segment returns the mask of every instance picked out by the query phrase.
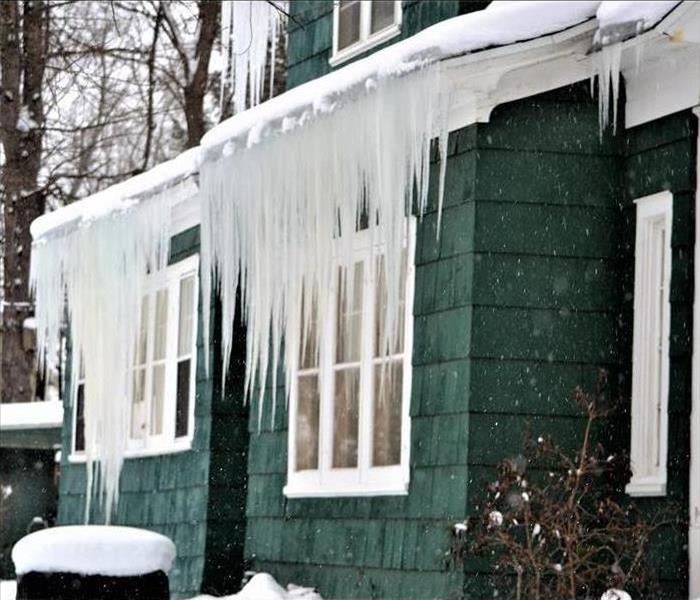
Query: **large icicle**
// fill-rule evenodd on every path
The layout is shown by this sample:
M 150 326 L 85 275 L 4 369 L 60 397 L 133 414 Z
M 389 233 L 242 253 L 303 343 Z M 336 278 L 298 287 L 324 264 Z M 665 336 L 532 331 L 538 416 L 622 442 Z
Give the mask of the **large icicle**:
M 224 0 L 221 4 L 222 32 L 222 52 L 224 59 L 224 66 L 222 70 L 222 92 L 227 82 L 233 90 L 233 107 L 235 114 L 244 111 L 247 105 L 252 106 L 259 104 L 263 95 L 265 67 L 270 46 L 270 96 L 274 83 L 274 66 L 277 43 L 284 21 L 284 12 L 272 2 L 265 0 Z M 279 5 L 285 4 L 280 0 Z
M 141 300 L 147 272 L 163 272 L 169 253 L 171 206 L 196 194 L 196 185 L 189 176 L 196 169 L 199 149 L 193 149 L 166 163 L 82 201 L 40 218 L 32 224 L 33 241 L 30 281 L 36 302 L 38 348 L 52 347 L 67 317 L 72 348 L 70 389 L 75 389 L 81 363 L 84 382 L 85 447 L 88 478 L 86 517 L 87 521 L 93 493 L 103 500 L 107 522 L 118 499 L 119 478 L 126 446 L 132 396 L 131 371 L 139 326 Z
M 339 233 L 354 231 L 361 216 L 367 215 L 372 238 L 384 242 L 388 291 L 385 348 L 395 345 L 398 332 L 401 252 L 414 202 L 420 214 L 426 205 L 431 140 L 445 123 L 441 113 L 439 66 L 433 65 L 403 75 L 368 81 L 360 88 L 283 119 L 282 132 L 254 130 L 244 139 L 230 140 L 222 149 L 212 150 L 201 166 L 202 223 L 201 236 L 203 307 L 208 312 L 210 292 L 217 286 L 222 303 L 224 364 L 228 364 L 233 342 L 232 331 L 239 282 L 243 316 L 247 323 L 247 386 L 259 386 L 261 393 L 270 372 L 274 383 L 283 340 L 287 382 L 299 349 L 301 333 L 318 336 L 318 329 L 310 327 L 312 301 L 305 302 L 302 315 L 302 298 L 312 299 L 319 314 L 326 314 L 334 275 L 333 256 L 338 253 Z M 339 253 L 350 263 L 351 247 L 343 243 Z
M 145 272 L 163 267 L 168 255 L 169 229 L 169 198 L 163 193 L 155 198 L 100 219 L 62 235 L 58 233 L 35 241 L 33 246 L 31 284 L 35 292 L 39 347 L 45 347 L 56 338 L 64 320 L 66 306 L 72 347 L 71 390 L 75 387 L 81 360 L 84 379 L 85 448 L 88 479 L 86 522 L 89 515 L 91 495 L 96 491 L 104 502 L 107 523 L 118 497 L 119 480 L 127 437 L 132 391 L 130 370 L 139 326 L 139 315 Z
M 590 81 L 593 87 L 593 81 L 597 76 L 598 86 L 599 130 L 601 138 L 609 123 L 610 115 L 610 106 L 612 102 L 613 122 L 613 132 L 616 132 L 619 93 L 620 85 L 620 74 L 622 50 L 622 43 L 618 42 L 609 45 L 603 46 L 598 53 L 594 55 L 592 63 L 593 69 Z

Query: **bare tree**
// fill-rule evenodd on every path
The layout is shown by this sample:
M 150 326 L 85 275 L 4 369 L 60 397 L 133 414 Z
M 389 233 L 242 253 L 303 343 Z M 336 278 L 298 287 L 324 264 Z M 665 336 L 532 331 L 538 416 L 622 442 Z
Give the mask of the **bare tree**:
M 217 33 L 219 9 L 219 3 L 205 0 L 199 0 L 197 4 L 198 10 L 196 44 L 193 57 L 181 37 L 180 28 L 167 4 L 159 3 L 164 7 L 166 33 L 179 57 L 183 74 L 182 92 L 184 104 L 184 111 L 187 124 L 187 140 L 186 144 L 188 148 L 196 146 L 205 132 L 204 99 L 209 81 L 208 74 L 210 59 Z
M 4 158 L 0 192 L 3 206 L 3 221 L 5 238 L 2 324 L 3 333 L 2 354 L 3 402 L 27 402 L 32 400 L 32 382 L 34 375 L 34 350 L 24 345 L 24 321 L 32 312 L 28 286 L 29 261 L 31 238 L 28 225 L 45 211 L 45 192 L 38 185 L 42 156 L 44 113 L 42 90 L 46 65 L 49 30 L 49 7 L 44 1 L 8 0 L 0 3 L 0 137 Z
M 66 0 L 0 0 L 0 158 L 3 162 L 0 196 L 2 211 L 0 234 L 3 244 L 2 295 L 3 305 L 0 383 L 4 383 L 2 401 L 31 401 L 36 353 L 22 327 L 34 311 L 28 289 L 30 222 L 45 212 L 94 193 L 197 145 L 208 127 L 229 115 L 229 102 L 219 103 L 221 56 L 218 49 L 220 1 L 214 0 L 113 0 L 109 2 Z M 277 51 L 277 73 L 283 66 L 283 54 Z

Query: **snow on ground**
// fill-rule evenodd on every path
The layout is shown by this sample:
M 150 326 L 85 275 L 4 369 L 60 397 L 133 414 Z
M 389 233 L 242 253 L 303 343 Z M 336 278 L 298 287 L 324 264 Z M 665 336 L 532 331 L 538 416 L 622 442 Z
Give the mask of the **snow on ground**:
M 0 580 L 0 600 L 15 600 L 16 596 L 16 581 L 12 580 Z
M 66 572 L 87 575 L 132 576 L 145 574 L 160 570 L 168 573 L 176 554 L 175 547 L 172 541 L 166 537 L 151 531 L 127 527 L 89 525 L 91 526 L 68 526 L 45 529 L 26 536 L 16 543 L 12 551 L 12 557 L 18 576 L 32 571 L 43 572 Z
M 258 573 L 251 578 L 241 591 L 236 594 L 223 597 L 216 597 L 208 595 L 200 595 L 190 600 L 323 600 L 320 594 L 313 589 L 289 584 L 286 590 L 278 584 L 276 580 L 268 573 Z

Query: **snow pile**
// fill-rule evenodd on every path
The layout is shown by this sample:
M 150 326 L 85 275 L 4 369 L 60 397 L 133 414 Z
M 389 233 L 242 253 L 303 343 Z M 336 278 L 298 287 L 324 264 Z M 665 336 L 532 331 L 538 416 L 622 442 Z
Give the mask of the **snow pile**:
M 441 147 L 444 155 L 446 110 L 439 93 L 438 69 L 426 68 L 374 85 L 369 82 L 354 98 L 332 113 L 315 119 L 280 136 L 271 137 L 247 149 L 230 147 L 227 155 L 201 165 L 202 238 L 201 242 L 203 306 L 206 313 L 212 288 L 218 287 L 222 301 L 224 364 L 228 364 L 233 342 L 232 331 L 239 281 L 243 316 L 247 323 L 247 389 L 257 382 L 262 393 L 268 372 L 275 378 L 283 339 L 288 379 L 303 336 L 319 336 L 320 328 L 310 327 L 315 314 L 325 315 L 330 303 L 335 273 L 333 256 L 340 256 L 343 265 L 352 265 L 351 233 L 355 231 L 361 218 L 365 215 L 372 240 L 384 243 L 384 265 L 387 275 L 388 298 L 385 316 L 385 350 L 396 347 L 399 332 L 400 262 L 414 197 L 420 215 L 427 200 L 430 141 L 436 131 L 443 131 Z M 343 281 L 353 281 L 352 273 Z
M 625 591 L 611 588 L 604 593 L 601 597 L 601 600 L 632 600 L 631 596 Z
M 32 572 L 65 572 L 86 575 L 100 575 L 121 577 L 143 575 L 161 570 L 168 573 L 177 554 L 172 541 L 163 535 L 150 531 L 128 527 L 92 526 L 68 526 L 45 529 L 26 536 L 16 543 L 11 553 L 17 576 Z
M 270 70 L 269 89 L 272 96 L 274 80 L 275 53 L 279 37 L 284 24 L 284 13 L 271 2 L 264 0 L 257 0 L 245 2 L 228 0 L 221 3 L 222 41 L 222 51 L 224 64 L 222 70 L 222 95 L 228 77 L 233 93 L 233 108 L 235 113 L 243 112 L 247 105 L 254 106 L 260 103 L 264 86 L 264 76 L 269 44 L 270 50 Z
M 197 154 L 191 151 L 181 157 L 66 208 L 38 219 L 32 225 L 33 242 L 30 281 L 36 302 L 37 340 L 39 348 L 49 348 L 58 339 L 67 315 L 72 346 L 71 389 L 74 389 L 81 362 L 85 385 L 85 451 L 88 468 L 88 500 L 86 504 L 86 521 L 94 490 L 106 501 L 106 517 L 108 523 L 118 495 L 118 484 L 127 438 L 132 392 L 130 369 L 134 362 L 134 354 L 140 323 L 140 309 L 146 272 L 158 272 L 168 263 L 171 205 L 182 198 L 191 196 L 197 189 L 191 179 L 184 179 L 191 173 Z M 167 187 L 173 180 L 179 185 Z
M 220 600 L 323 600 L 320 594 L 312 588 L 302 587 L 291 584 L 288 585 L 286 590 L 280 586 L 274 578 L 267 573 L 258 573 L 252 577 L 250 581 L 245 585 L 241 591 L 235 594 L 217 598 Z M 190 600 L 217 600 L 216 597 L 208 595 L 200 595 Z

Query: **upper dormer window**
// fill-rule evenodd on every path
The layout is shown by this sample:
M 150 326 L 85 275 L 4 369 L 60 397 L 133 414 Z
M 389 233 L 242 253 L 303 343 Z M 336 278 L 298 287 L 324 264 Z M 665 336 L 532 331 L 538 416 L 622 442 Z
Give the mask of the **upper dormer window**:
M 400 33 L 401 19 L 401 0 L 336 0 L 334 4 L 333 39 L 333 55 L 330 61 L 331 65 L 336 65 L 369 49 L 391 38 Z

